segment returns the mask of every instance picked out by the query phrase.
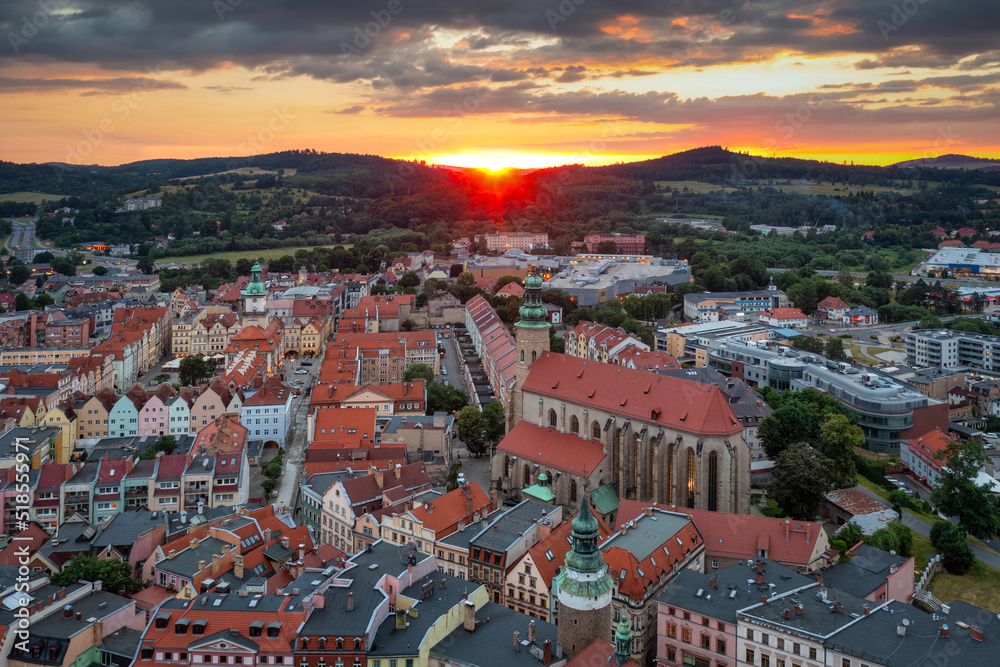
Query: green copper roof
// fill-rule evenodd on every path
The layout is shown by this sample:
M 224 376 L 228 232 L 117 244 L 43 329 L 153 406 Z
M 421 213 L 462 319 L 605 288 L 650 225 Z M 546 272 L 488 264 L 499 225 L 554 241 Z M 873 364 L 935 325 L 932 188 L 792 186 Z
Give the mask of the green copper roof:
M 591 511 L 588 496 L 584 494 L 579 513 L 572 521 L 573 548 L 565 556 L 565 571 L 570 572 L 592 574 L 604 571 L 604 576 L 592 581 L 583 581 L 570 576 L 561 580 L 560 588 L 575 595 L 590 596 L 599 595 L 613 588 L 613 581 L 607 573 L 606 563 L 598 546 L 599 537 L 599 523 Z
M 244 291 L 244 296 L 266 296 L 267 293 L 261 277 L 262 269 L 258 261 L 253 266 L 251 270 L 251 279 Z
M 553 500 L 555 496 L 550 487 L 536 484 L 522 489 L 522 493 L 533 497 L 545 502 L 549 502 Z
M 606 484 L 602 484 L 590 494 L 590 498 L 598 514 L 606 515 L 618 510 L 619 505 L 619 498 L 613 486 Z
M 519 311 L 520 319 L 515 325 L 519 327 L 534 328 L 549 327 L 547 320 L 547 312 L 541 300 L 541 293 L 543 280 L 536 267 L 532 267 L 530 272 L 524 283 L 525 293 L 523 304 Z
M 631 658 L 631 649 L 632 631 L 625 614 L 622 614 L 615 633 L 615 659 L 617 665 L 622 665 Z

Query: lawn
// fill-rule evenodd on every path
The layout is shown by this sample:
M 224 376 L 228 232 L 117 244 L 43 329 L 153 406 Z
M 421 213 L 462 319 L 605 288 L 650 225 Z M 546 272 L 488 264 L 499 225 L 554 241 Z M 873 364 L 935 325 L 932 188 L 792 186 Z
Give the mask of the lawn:
M 335 247 L 335 243 L 327 246 L 304 246 L 242 251 L 234 251 L 185 256 L 165 257 L 155 260 L 155 265 L 166 266 L 173 264 L 184 265 L 199 264 L 208 259 L 226 259 L 233 263 L 242 258 L 267 260 L 274 259 L 287 255 L 294 256 L 297 250 L 312 250 L 319 247 Z M 339 244 L 345 248 L 350 248 L 351 244 Z
M 912 531 L 913 540 L 912 553 L 915 559 L 915 569 L 922 571 L 927 567 L 928 558 L 938 552 L 931 542 L 929 537 L 920 534 L 915 531 Z
M 0 201 L 9 201 L 40 204 L 45 200 L 56 201 L 69 196 L 67 195 L 52 194 L 32 192 L 13 192 L 15 193 L 0 194 Z
M 942 572 L 936 575 L 930 585 L 930 590 L 934 596 L 946 604 L 950 604 L 956 600 L 960 599 L 988 610 L 995 613 L 1000 613 L 1000 571 L 983 563 L 977 561 L 966 575 L 957 576 Z
M 211 177 L 226 174 L 234 174 L 260 176 L 267 175 L 277 175 L 277 170 L 271 170 L 258 167 L 242 167 L 225 171 L 202 175 L 181 177 L 170 180 L 177 181 Z M 297 173 L 297 169 L 293 168 L 287 168 L 283 170 L 283 176 L 292 176 Z
M 874 185 L 854 186 L 838 183 L 820 182 L 813 181 L 798 181 L 789 183 L 784 181 L 747 181 L 747 187 L 771 187 L 785 192 L 809 195 L 845 196 L 861 191 L 888 192 L 897 192 L 905 194 L 911 194 L 917 192 L 917 188 L 898 188 Z M 719 186 L 711 183 L 696 181 L 656 181 L 657 186 L 668 186 L 676 190 L 682 190 L 686 187 L 689 191 L 698 193 L 719 190 L 733 191 L 735 188 Z
M 719 186 L 711 183 L 696 181 L 657 181 L 656 185 L 661 187 L 668 186 L 674 190 L 682 190 L 686 187 L 689 191 L 699 193 L 719 190 L 723 190 L 730 192 L 737 190 L 737 188 Z

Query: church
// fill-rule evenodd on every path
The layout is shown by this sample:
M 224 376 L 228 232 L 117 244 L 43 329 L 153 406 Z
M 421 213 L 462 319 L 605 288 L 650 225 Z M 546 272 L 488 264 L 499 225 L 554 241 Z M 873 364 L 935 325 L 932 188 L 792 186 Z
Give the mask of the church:
M 751 454 L 741 424 L 720 389 L 693 381 L 550 352 L 549 329 L 541 299 L 543 280 L 534 269 L 525 281 L 525 297 L 516 328 L 517 372 L 507 412 L 508 435 L 498 446 L 492 462 L 492 474 L 499 496 L 519 498 L 525 495 L 577 508 L 584 488 L 612 491 L 616 497 L 722 512 L 749 513 Z M 578 437 L 578 447 L 567 453 L 565 434 Z

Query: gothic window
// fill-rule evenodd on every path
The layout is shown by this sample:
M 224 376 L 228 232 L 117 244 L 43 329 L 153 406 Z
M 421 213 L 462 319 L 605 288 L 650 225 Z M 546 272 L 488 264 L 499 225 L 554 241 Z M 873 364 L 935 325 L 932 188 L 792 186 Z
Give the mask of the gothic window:
M 523 469 L 523 487 L 531 486 L 530 469 L 528 464 L 524 464 Z
M 690 508 L 694 508 L 695 484 L 695 454 L 693 448 L 688 448 L 687 453 L 687 463 L 686 467 L 687 479 L 686 489 L 687 493 L 686 505 Z
M 549 426 L 553 427 L 557 426 L 557 415 L 555 409 L 549 409 Z
M 600 424 L 596 419 L 592 424 L 591 431 L 591 437 L 595 439 L 600 439 L 601 435 Z
M 714 451 L 709 454 L 708 467 L 708 509 L 711 511 L 718 511 L 718 454 Z
M 570 480 L 570 502 L 573 503 L 577 502 L 577 484 L 575 480 Z
M 572 415 L 570 423 L 570 430 L 571 432 L 579 434 L 580 426 L 578 418 L 574 415 Z

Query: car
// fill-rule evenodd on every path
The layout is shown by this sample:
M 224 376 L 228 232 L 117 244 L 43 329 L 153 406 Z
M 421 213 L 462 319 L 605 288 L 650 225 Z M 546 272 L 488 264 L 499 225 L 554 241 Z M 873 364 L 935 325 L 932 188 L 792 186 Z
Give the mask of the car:
M 508 498 L 503 500 L 503 506 L 508 507 L 513 507 L 519 504 L 517 500 L 512 498 Z
M 465 484 L 465 477 L 464 473 L 460 472 L 459 472 L 457 476 L 457 483 L 460 487 L 461 486 Z
M 299 364 L 302 366 L 311 366 L 314 364 L 311 362 L 307 361 L 303 361 Z
M 294 373 L 299 375 L 308 374 L 309 371 L 304 369 L 299 369 L 295 371 L 294 372 Z
M 447 368 L 443 367 L 442 366 L 441 373 L 443 375 L 447 375 L 448 373 Z
M 446 386 L 449 386 L 449 382 L 448 380 L 444 380 L 443 384 Z

